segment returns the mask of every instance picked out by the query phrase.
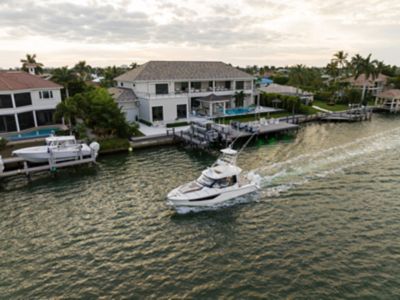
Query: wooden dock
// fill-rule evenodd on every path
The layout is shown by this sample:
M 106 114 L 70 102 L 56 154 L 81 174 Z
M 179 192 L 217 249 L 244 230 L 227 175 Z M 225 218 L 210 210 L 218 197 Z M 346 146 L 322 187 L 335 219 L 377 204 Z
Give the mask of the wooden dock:
M 92 149 L 91 155 L 88 157 L 78 156 L 75 160 L 61 161 L 57 161 L 51 156 L 47 163 L 39 164 L 32 164 L 22 158 L 17 157 L 15 158 L 8 158 L 2 159 L 0 155 L 0 179 L 7 177 L 19 175 L 25 175 L 29 180 L 32 173 L 47 171 L 54 172 L 62 168 L 69 167 L 86 164 L 96 164 L 97 152 Z
M 217 145 L 225 147 L 235 140 L 242 138 L 248 138 L 252 136 L 267 136 L 280 133 L 287 133 L 298 129 L 298 125 L 279 121 L 275 119 L 273 123 L 253 122 L 243 123 L 237 122 L 225 125 L 217 124 L 208 124 L 203 126 L 200 124 L 192 124 L 190 129 L 186 131 L 182 131 L 179 133 L 175 133 L 175 138 L 183 142 L 193 148 L 208 149 L 213 145 Z

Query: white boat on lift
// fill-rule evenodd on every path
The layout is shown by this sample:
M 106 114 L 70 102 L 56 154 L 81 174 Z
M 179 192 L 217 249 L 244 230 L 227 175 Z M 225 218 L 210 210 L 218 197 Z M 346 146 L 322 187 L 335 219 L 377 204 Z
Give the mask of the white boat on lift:
M 196 180 L 183 185 L 171 191 L 167 197 L 167 204 L 175 208 L 184 207 L 208 207 L 217 206 L 235 198 L 255 192 L 260 188 L 260 176 L 253 173 L 249 173 L 245 176 L 241 175 L 242 169 L 237 166 L 236 163 L 238 152 L 230 148 L 221 149 L 222 154 L 212 166 L 203 171 L 200 177 Z
M 95 142 L 91 143 L 89 147 L 86 143 L 78 143 L 74 136 L 53 136 L 46 138 L 46 146 L 41 146 L 31 147 L 19 149 L 12 152 L 13 155 L 20 157 L 30 162 L 39 163 L 47 162 L 51 159 L 57 162 L 61 161 L 65 161 L 78 159 L 81 157 L 86 157 L 91 156 L 93 150 L 97 154 L 99 148 L 99 144 Z

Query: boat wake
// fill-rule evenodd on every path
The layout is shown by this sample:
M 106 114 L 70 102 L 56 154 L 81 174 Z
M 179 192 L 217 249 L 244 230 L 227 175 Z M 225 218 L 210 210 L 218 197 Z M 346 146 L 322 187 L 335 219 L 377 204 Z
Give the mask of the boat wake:
M 314 153 L 304 154 L 282 162 L 275 163 L 252 170 L 262 177 L 261 186 L 261 190 L 262 196 L 273 197 L 278 197 L 281 193 L 319 178 L 323 178 L 337 174 L 343 173 L 353 167 L 359 166 L 380 158 L 394 150 L 400 148 L 400 128 L 396 128 L 375 135 L 357 139 L 355 141 Z

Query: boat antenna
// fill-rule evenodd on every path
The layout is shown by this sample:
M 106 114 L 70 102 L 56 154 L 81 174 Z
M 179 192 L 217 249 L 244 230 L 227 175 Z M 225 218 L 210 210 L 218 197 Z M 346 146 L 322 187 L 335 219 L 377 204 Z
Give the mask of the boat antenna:
M 252 138 L 258 134 L 258 132 L 254 132 L 245 143 L 240 149 L 238 152 L 237 156 L 239 156 L 241 153 L 247 146 L 252 139 Z

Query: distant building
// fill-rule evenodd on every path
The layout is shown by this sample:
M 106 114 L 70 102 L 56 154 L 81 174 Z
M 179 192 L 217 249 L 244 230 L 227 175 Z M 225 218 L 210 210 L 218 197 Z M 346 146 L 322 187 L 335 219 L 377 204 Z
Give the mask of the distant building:
M 191 114 L 202 114 L 211 116 L 217 113 L 222 113 L 225 109 L 235 107 L 235 92 L 244 92 L 244 106 L 248 106 L 254 103 L 253 82 L 255 77 L 222 62 L 202 61 L 150 61 L 115 78 L 118 87 L 131 89 L 139 101 L 139 118 L 149 122 L 166 123 L 178 120 L 187 120 Z
M 400 89 L 391 89 L 378 93 L 375 101 L 375 105 L 380 108 L 386 110 L 390 112 L 396 112 L 394 113 L 400 112 Z
M 258 91 L 263 92 L 269 94 L 277 94 L 291 96 L 297 96 L 306 104 L 313 102 L 314 98 L 314 97 L 313 93 L 308 92 L 292 86 L 288 86 L 273 83 L 265 87 L 260 87 Z
M 138 121 L 139 117 L 139 101 L 136 96 L 132 89 L 126 88 L 116 87 L 107 89 L 124 114 L 127 121 L 130 122 Z
M 365 75 L 363 74 L 358 77 L 359 78 L 352 77 L 342 80 L 342 82 L 346 82 L 349 83 L 352 87 L 363 90 L 362 89 L 366 86 L 366 91 L 371 93 L 373 96 L 377 96 L 377 94 L 383 91 L 385 86 L 386 86 L 388 80 L 388 76 L 381 74 L 379 74 L 377 78 L 373 79 L 372 80 L 372 76 L 367 79 L 369 80 L 367 80 Z
M 62 86 L 50 81 L 41 78 L 41 77 L 20 71 L 8 71 L 4 72 L 0 72 L 0 133 L 13 132 L 18 132 L 30 128 L 53 124 L 53 114 L 58 103 L 61 103 L 61 92 Z

